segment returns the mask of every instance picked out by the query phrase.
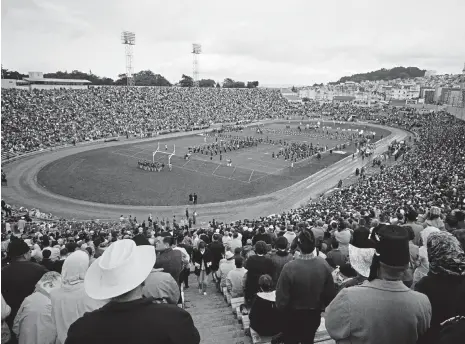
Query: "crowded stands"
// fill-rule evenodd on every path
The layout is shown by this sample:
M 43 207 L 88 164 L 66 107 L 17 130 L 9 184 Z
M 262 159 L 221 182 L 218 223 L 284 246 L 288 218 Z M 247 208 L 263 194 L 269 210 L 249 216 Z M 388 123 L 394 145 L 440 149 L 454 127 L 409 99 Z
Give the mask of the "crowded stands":
M 288 105 L 278 90 L 258 89 L 177 88 L 173 87 L 166 88 L 140 87 L 135 88 L 111 87 L 95 87 L 87 90 L 38 90 L 28 91 L 13 89 L 2 90 L 2 151 L 12 154 L 23 153 L 69 143 L 93 140 L 116 136 L 150 135 L 163 132 L 184 131 L 207 127 L 214 123 L 249 121 L 286 116 Z
M 274 215 L 222 224 L 214 220 L 202 228 L 194 227 L 191 222 L 148 217 L 142 221 L 122 216 L 119 220 L 82 222 L 63 219 L 43 220 L 31 217 L 29 212 L 10 214 L 2 203 L 2 342 L 40 343 L 199 343 L 201 338 L 189 313 L 182 309 L 182 294 L 189 286 L 189 274 L 195 274 L 199 294 L 208 299 L 207 285 L 213 284 L 235 298 L 244 297 L 239 311 L 250 319 L 250 328 L 274 343 L 312 343 L 323 318 L 328 335 L 338 343 L 461 343 L 465 335 L 465 124 L 444 112 L 421 114 L 392 110 L 376 116 L 376 122 L 411 130 L 413 139 L 401 145 L 393 142 L 390 156 L 398 156 L 390 165 L 374 165 L 369 173 L 362 173 L 356 181 L 300 208 Z M 97 88 L 83 92 L 46 91 L 34 94 L 9 91 L 1 102 L 7 118 L 2 118 L 2 148 L 24 152 L 73 139 L 74 132 L 81 136 L 76 140 L 100 137 L 116 132 L 173 129 L 224 121 L 234 114 L 233 120 L 258 119 L 282 115 L 283 105 L 279 96 L 269 91 L 198 90 L 194 89 L 125 89 Z M 361 118 L 372 119 L 369 110 L 350 109 Z M 210 102 L 217 105 L 214 113 L 202 105 Z M 61 121 L 71 116 L 76 121 L 69 125 Z

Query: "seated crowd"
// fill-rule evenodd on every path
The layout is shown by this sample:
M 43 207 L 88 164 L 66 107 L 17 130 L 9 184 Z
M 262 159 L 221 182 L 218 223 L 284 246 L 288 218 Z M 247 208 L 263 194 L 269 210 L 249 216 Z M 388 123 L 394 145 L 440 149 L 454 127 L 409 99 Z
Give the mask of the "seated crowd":
M 278 90 L 261 89 L 233 89 L 169 87 L 165 88 L 141 87 L 134 88 L 118 87 L 94 87 L 87 90 L 37 90 L 29 91 L 13 89 L 2 90 L 2 130 L 2 151 L 12 154 L 23 153 L 68 143 L 99 139 L 120 135 L 127 136 L 175 131 L 184 131 L 207 127 L 214 123 L 249 121 L 286 116 L 289 106 Z
M 330 196 L 291 211 L 257 219 L 223 223 L 212 220 L 206 228 L 194 229 L 174 221 L 149 218 L 141 223 L 132 218 L 114 222 L 27 222 L 2 230 L 2 342 L 37 343 L 153 343 L 199 343 L 200 336 L 189 313 L 176 305 L 182 302 L 182 291 L 189 287 L 190 267 L 197 278 L 199 292 L 207 297 L 207 286 L 211 279 L 219 288 L 226 287 L 232 297 L 245 297 L 244 312 L 249 312 L 250 326 L 261 335 L 272 336 L 275 343 L 312 343 L 323 316 L 328 334 L 338 343 L 460 343 L 465 336 L 465 126 L 461 121 L 444 113 L 420 115 L 412 113 L 384 118 L 385 123 L 407 128 L 415 133 L 415 140 L 397 163 L 369 176 L 365 174 L 354 184 L 341 188 Z

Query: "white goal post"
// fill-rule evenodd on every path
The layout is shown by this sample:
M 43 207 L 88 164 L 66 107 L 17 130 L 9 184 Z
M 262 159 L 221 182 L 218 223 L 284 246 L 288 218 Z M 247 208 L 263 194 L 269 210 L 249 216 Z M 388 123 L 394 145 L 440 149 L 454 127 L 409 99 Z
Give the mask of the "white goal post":
M 168 164 L 171 164 L 171 159 L 175 154 L 175 145 L 173 145 L 173 151 L 171 152 L 160 150 L 160 143 L 159 141 L 157 147 L 156 151 L 153 152 L 152 161 L 155 162 L 155 156 L 157 153 L 164 154 L 168 155 Z

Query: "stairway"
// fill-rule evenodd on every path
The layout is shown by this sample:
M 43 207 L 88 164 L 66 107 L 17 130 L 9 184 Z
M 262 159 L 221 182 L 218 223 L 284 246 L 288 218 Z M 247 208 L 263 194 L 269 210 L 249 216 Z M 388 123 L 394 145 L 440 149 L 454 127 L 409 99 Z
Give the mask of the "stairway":
M 184 291 L 185 305 L 185 310 L 190 313 L 193 319 L 194 323 L 200 334 L 201 339 L 200 344 L 252 344 L 251 338 L 246 335 L 241 326 L 233 315 L 231 307 L 227 305 L 222 294 L 216 291 L 215 286 L 210 277 L 207 289 L 207 296 L 201 295 L 198 290 L 197 278 L 192 273 L 189 278 L 189 284 L 190 288 Z

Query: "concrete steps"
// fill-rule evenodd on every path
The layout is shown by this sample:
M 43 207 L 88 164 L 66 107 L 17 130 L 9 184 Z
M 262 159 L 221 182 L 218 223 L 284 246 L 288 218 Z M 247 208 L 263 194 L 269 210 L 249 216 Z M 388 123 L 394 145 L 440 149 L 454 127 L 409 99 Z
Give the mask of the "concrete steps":
M 197 280 L 195 275 L 190 275 L 189 280 L 190 289 L 185 290 L 185 309 L 190 313 L 197 328 L 200 334 L 201 340 L 200 344 L 251 344 L 252 340 L 246 334 L 242 327 L 235 318 L 230 308 L 224 300 L 223 295 L 216 291 L 215 285 L 211 281 L 208 283 L 206 296 L 200 294 L 197 287 Z

